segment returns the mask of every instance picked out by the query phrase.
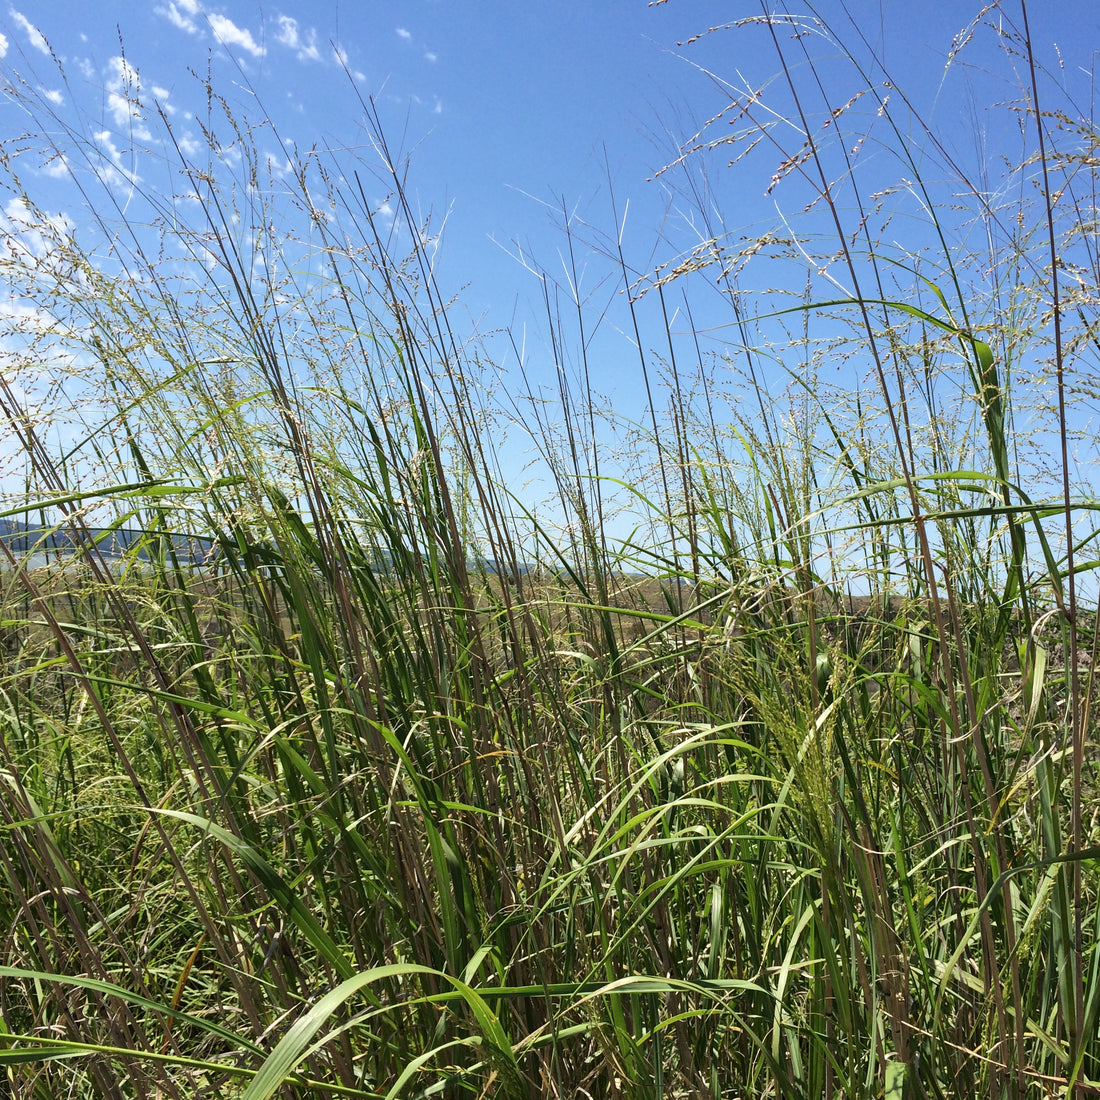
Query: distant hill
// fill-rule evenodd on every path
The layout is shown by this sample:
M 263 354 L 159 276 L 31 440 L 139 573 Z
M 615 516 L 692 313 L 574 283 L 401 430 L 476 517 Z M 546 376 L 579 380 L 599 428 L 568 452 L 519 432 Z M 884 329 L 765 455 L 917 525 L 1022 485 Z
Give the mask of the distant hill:
M 17 556 L 38 553 L 63 555 L 76 551 L 80 543 L 89 537 L 97 543 L 101 553 L 113 557 L 136 553 L 141 558 L 149 557 L 149 548 L 139 545 L 150 537 L 147 532 L 136 528 L 87 528 L 77 535 L 65 526 L 55 530 L 39 525 L 33 525 L 8 517 L 0 519 L 0 540 Z M 215 539 L 195 535 L 175 534 L 170 536 L 177 556 L 192 564 L 199 564 L 208 559 L 215 546 Z
M 18 557 L 37 554 L 65 557 L 76 552 L 81 542 L 89 537 L 96 542 L 101 553 L 108 557 L 119 558 L 128 555 L 148 560 L 151 547 L 139 545 L 150 536 L 140 528 L 87 528 L 78 536 L 65 526 L 55 530 L 39 525 L 30 524 L 9 518 L 0 518 L 0 540 Z M 184 564 L 199 565 L 209 563 L 218 543 L 214 538 L 196 535 L 175 534 L 170 537 L 177 556 Z M 467 568 L 474 572 L 505 577 L 512 583 L 518 578 L 534 572 L 534 567 L 526 563 L 511 566 L 491 558 L 474 558 L 467 561 Z M 380 572 L 390 572 L 393 567 L 391 553 L 375 548 L 370 551 L 372 567 Z

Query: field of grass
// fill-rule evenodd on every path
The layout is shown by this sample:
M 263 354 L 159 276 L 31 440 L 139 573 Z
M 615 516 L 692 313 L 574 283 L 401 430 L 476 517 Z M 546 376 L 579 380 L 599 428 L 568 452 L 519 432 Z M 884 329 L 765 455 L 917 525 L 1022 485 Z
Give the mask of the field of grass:
M 936 264 L 903 266 L 878 244 L 856 165 L 842 207 L 831 184 L 852 143 L 845 116 L 803 76 L 783 85 L 808 143 L 774 153 L 837 221 L 821 250 L 854 291 L 841 305 L 795 291 L 789 346 L 759 345 L 754 321 L 772 306 L 726 285 L 739 343 L 689 369 L 670 324 L 663 348 L 638 356 L 653 415 L 609 462 L 582 331 L 555 410 L 490 401 L 485 350 L 457 333 L 395 163 L 389 185 L 403 231 L 383 227 L 352 172 L 305 165 L 290 196 L 310 230 L 280 243 L 324 256 L 323 279 L 260 256 L 251 229 L 280 224 L 263 190 L 232 183 L 176 148 L 178 178 L 201 199 L 194 224 L 172 223 L 196 260 L 186 269 L 145 251 L 131 213 L 100 207 L 113 258 L 95 257 L 37 207 L 6 156 L 3 181 L 49 249 L 6 248 L 2 270 L 24 301 L 49 306 L 56 328 L 22 334 L 26 361 L 66 361 L 82 429 L 58 432 L 59 405 L 29 405 L 13 374 L 0 376 L 0 410 L 20 444 L 25 493 L 4 514 L 72 532 L 79 556 L 34 570 L 10 552 L 0 567 L 0 1091 L 19 1098 L 380 1097 L 1083 1097 L 1100 1095 L 1100 804 L 1092 702 L 1098 657 L 1089 559 L 1095 498 L 1068 473 L 1077 415 L 1096 367 L 1096 125 L 1089 116 L 1033 108 L 1047 77 L 1024 64 L 1027 135 L 1015 207 L 982 207 L 991 251 L 975 261 L 943 230 Z M 622 259 L 630 316 L 666 319 L 693 266 L 722 270 L 797 249 L 775 239 L 748 250 L 716 233 L 680 275 L 640 284 Z M 501 474 L 502 408 L 548 471 L 548 507 L 523 497 Z M 866 364 L 866 388 L 842 395 L 815 373 L 831 353 Z M 104 555 L 81 533 L 113 522 L 149 533 L 124 556 Z M 1026 371 L 1043 362 L 1050 409 L 1045 428 L 1030 425 Z M 212 535 L 218 551 L 200 568 L 177 558 L 172 534 Z M 803 47 L 762 26 L 783 74 Z M 562 348 L 572 337 L 548 295 L 547 323 Z M 173 196 L 144 196 L 167 222 Z M 901 164 L 917 194 L 925 186 L 917 163 Z M 1026 24 L 1010 47 L 1031 60 Z M 900 107 L 875 104 L 884 130 Z M 49 110 L 25 85 L 28 111 Z M 805 334 L 827 315 L 827 339 Z

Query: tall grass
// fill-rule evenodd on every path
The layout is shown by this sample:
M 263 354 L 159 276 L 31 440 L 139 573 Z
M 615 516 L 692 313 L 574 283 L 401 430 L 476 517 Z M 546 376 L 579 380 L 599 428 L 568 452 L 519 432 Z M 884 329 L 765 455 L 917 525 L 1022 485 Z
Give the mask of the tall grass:
M 36 319 L 18 327 L 20 369 L 2 375 L 0 398 L 27 491 L 4 514 L 71 533 L 80 554 L 46 567 L 6 551 L 0 708 L 1 1078 L 17 1097 L 518 1096 L 912 1097 L 1093 1095 L 1100 1089 L 1096 781 L 1091 705 L 1098 636 L 1083 597 L 1094 500 L 1073 484 L 1073 405 L 1095 352 L 1095 122 L 1049 94 L 1025 24 L 1002 12 L 1005 53 L 1027 59 L 1017 198 L 994 208 L 979 182 L 960 181 L 990 248 L 978 261 L 956 242 L 924 163 L 911 154 L 916 112 L 887 95 L 857 36 L 843 53 L 870 112 L 840 99 L 787 16 L 738 29 L 775 50 L 774 102 L 736 92 L 661 176 L 697 212 L 701 242 L 655 275 L 633 270 L 621 233 L 593 243 L 617 267 L 649 411 L 608 458 L 590 330 L 579 287 L 543 284 L 559 402 L 499 400 L 489 350 L 460 336 L 433 270 L 434 241 L 405 196 L 406 167 L 366 103 L 379 168 L 308 158 L 273 179 L 261 153 L 271 131 L 236 116 L 210 86 L 206 149 L 189 155 L 160 118 L 175 195 L 106 177 L 98 151 L 13 74 L 8 91 L 29 111 L 34 139 L 56 133 L 112 252 L 81 248 L 71 225 L 38 207 L 8 149 L 5 275 Z M 746 172 L 765 149 L 777 184 L 828 216 L 830 235 L 734 241 L 719 212 L 708 154 L 730 150 Z M 853 149 L 871 135 L 896 154 L 936 250 L 933 262 L 886 247 L 890 195 Z M 1028 471 L 1028 365 L 1048 354 L 1054 389 L 1054 487 Z M 505 425 L 528 433 L 553 499 L 545 508 L 503 476 L 515 453 L 496 444 Z M 742 289 L 757 266 L 770 272 L 802 265 L 783 311 Z M 717 307 L 691 299 L 717 273 L 731 338 L 712 354 L 699 337 Z M 145 533 L 120 560 L 102 552 L 92 533 L 113 523 Z M 65 371 L 68 385 L 35 402 L 32 369 L 43 361 Z M 859 389 L 827 381 L 826 366 L 858 357 L 869 373 Z M 210 560 L 195 569 L 173 535 L 212 538 Z M 819 269 L 850 293 L 819 292 Z M 929 129 L 923 146 L 955 169 Z M 218 133 L 243 157 L 236 177 Z M 811 15 L 801 27 L 843 42 Z M 571 256 L 588 229 L 567 224 Z M 149 224 L 171 244 L 151 254 Z

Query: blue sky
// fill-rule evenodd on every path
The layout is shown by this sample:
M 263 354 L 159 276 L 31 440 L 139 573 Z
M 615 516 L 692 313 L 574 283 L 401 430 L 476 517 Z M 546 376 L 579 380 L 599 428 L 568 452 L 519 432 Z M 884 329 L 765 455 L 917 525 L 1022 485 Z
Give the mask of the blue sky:
M 256 113 L 251 90 L 285 137 L 305 146 L 355 147 L 362 139 L 356 91 L 375 97 L 391 144 L 413 151 L 411 188 L 422 206 L 448 218 L 443 268 L 457 285 L 472 284 L 467 293 L 471 310 L 509 311 L 529 280 L 508 253 L 516 240 L 549 268 L 561 243 L 552 208 L 560 205 L 607 229 L 611 223 L 606 184 L 609 167 L 619 205 L 632 204 L 626 239 L 642 263 L 662 226 L 670 201 L 666 190 L 646 180 L 671 157 L 672 144 L 721 107 L 723 92 L 702 69 L 736 85 L 765 83 L 779 68 L 764 31 L 719 31 L 680 46 L 711 27 L 759 14 L 759 4 L 708 0 L 598 0 L 586 3 L 450 3 L 440 0 L 393 3 L 256 3 L 156 0 L 146 4 L 38 0 L 0 15 L 7 65 L 34 74 L 56 95 L 46 43 L 65 64 L 75 107 L 109 127 L 114 124 L 109 99 L 122 52 L 147 89 L 164 92 L 163 102 L 184 115 L 202 106 L 201 92 L 188 70 L 212 71 L 218 89 Z M 940 85 L 952 40 L 979 8 L 947 0 L 921 4 L 919 21 L 909 0 L 858 0 L 846 5 L 832 0 L 821 9 L 851 41 L 845 9 L 886 60 L 892 73 L 956 148 L 972 153 L 972 96 L 986 90 L 985 66 L 1003 71 L 1003 60 L 978 39 L 943 89 Z M 1088 0 L 1031 3 L 1033 33 L 1052 64 L 1084 65 L 1100 42 L 1100 7 Z M 776 196 L 766 196 L 767 174 L 731 181 L 722 198 L 745 228 L 776 222 Z M 1018 20 L 1017 4 L 1004 4 L 1007 17 Z
M 579 238 L 606 248 L 616 233 L 607 180 L 613 184 L 628 262 L 640 272 L 682 259 L 707 231 L 676 171 L 653 178 L 694 130 L 747 88 L 769 89 L 754 120 L 768 122 L 772 92 L 779 110 L 792 109 L 777 83 L 778 57 L 764 27 L 737 27 L 705 32 L 760 13 L 759 5 L 730 0 L 598 0 L 582 3 L 408 1 L 397 4 L 153 0 L 149 3 L 18 2 L 0 13 L 4 65 L 28 79 L 66 120 L 81 116 L 102 147 L 120 148 L 131 120 L 119 91 L 127 75 L 166 108 L 176 135 L 188 140 L 205 105 L 202 89 L 190 71 L 212 74 L 215 87 L 247 114 L 270 116 L 280 136 L 299 150 L 317 145 L 370 159 L 359 96 L 373 98 L 391 146 L 411 153 L 409 190 L 418 210 L 446 223 L 437 271 L 446 290 L 461 291 L 461 310 L 488 331 L 509 324 L 529 332 L 530 367 L 536 380 L 553 378 L 541 315 L 541 287 L 532 266 L 565 283 L 562 222 L 570 218 Z M 1021 149 L 1014 113 L 1000 105 L 1019 95 L 1020 59 L 1005 51 L 994 25 L 1020 23 L 1016 2 L 990 13 L 948 68 L 951 49 L 980 7 L 948 0 L 914 4 L 909 0 L 829 0 L 819 7 L 861 57 L 874 50 L 967 177 L 998 186 L 1001 155 L 1011 158 Z M 831 228 L 803 211 L 810 195 L 793 175 L 771 189 L 782 153 L 766 142 L 730 168 L 724 147 L 691 164 L 709 164 L 706 205 L 731 242 L 804 223 L 808 239 Z M 1065 93 L 1086 103 L 1100 34 L 1100 7 L 1093 0 L 1033 1 L 1028 10 L 1041 59 Z M 581 290 L 595 317 L 607 316 L 597 385 L 624 414 L 641 419 L 645 408 L 613 274 L 597 255 L 584 266 Z M 863 185 L 868 193 L 908 183 L 876 117 L 873 100 L 863 99 L 844 116 L 854 134 L 868 132 Z M 57 161 L 38 163 L 33 183 L 46 209 L 62 212 L 79 226 L 85 215 Z M 824 36 L 807 32 L 805 41 L 836 105 L 861 84 Z M 915 252 L 929 243 L 927 223 L 911 194 L 901 193 L 887 243 Z M 729 318 L 712 280 L 693 301 L 708 350 L 721 348 Z M 908 139 L 946 206 L 957 189 L 927 136 L 905 115 Z M 775 286 L 800 294 L 813 264 L 800 271 L 797 260 L 744 275 L 748 292 Z M 781 41 L 806 89 L 813 74 L 797 61 L 797 44 L 790 32 Z M 28 122 L 8 104 L 0 117 L 9 138 Z M 774 134 L 792 152 L 800 146 L 794 126 L 778 122 Z M 884 95 L 879 69 L 871 82 Z
M 165 91 L 164 101 L 180 112 L 201 107 L 201 92 L 186 69 L 212 70 L 220 91 L 257 113 L 252 98 L 233 86 L 247 82 L 284 137 L 304 146 L 354 147 L 363 141 L 356 92 L 375 97 L 391 144 L 414 151 L 411 189 L 424 208 L 448 214 L 448 247 L 455 281 L 477 283 L 471 298 L 498 306 L 507 280 L 522 288 L 524 271 L 501 248 L 516 238 L 538 247 L 553 223 L 541 203 L 560 203 L 595 214 L 606 186 L 604 154 L 623 197 L 645 203 L 646 235 L 656 230 L 661 198 L 643 182 L 663 160 L 646 135 L 670 103 L 679 105 L 701 78 L 676 53 L 676 42 L 725 15 L 723 4 L 672 3 L 651 9 L 640 3 L 458 5 L 441 2 L 260 5 L 169 0 L 147 5 L 49 2 L 11 10 L 0 24 L 9 43 L 8 63 L 17 69 L 32 66 L 49 86 L 49 61 L 39 50 L 38 30 L 63 60 L 82 108 L 111 125 L 108 97 L 121 38 L 127 62 L 140 72 L 144 88 Z M 717 62 L 721 49 L 697 48 L 693 61 Z

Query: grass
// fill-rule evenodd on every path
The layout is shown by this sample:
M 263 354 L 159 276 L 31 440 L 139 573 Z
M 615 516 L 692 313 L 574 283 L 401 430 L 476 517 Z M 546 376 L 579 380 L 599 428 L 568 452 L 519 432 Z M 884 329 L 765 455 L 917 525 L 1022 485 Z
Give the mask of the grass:
M 1093 350 L 1095 208 L 1085 169 L 1098 139 L 1093 120 L 1050 107 L 1024 16 L 999 31 L 1027 61 L 1028 150 L 1018 163 L 1016 207 L 992 209 L 976 183 L 967 192 L 991 243 L 984 286 L 943 220 L 930 221 L 936 261 L 898 258 L 871 233 L 889 200 L 863 188 L 848 118 L 880 134 L 931 211 L 938 206 L 899 129 L 915 118 L 883 100 L 868 115 L 837 109 L 804 47 L 777 20 L 742 29 L 775 48 L 781 102 L 807 138 L 788 149 L 753 98 L 729 97 L 787 186 L 810 195 L 834 226 L 827 240 L 766 238 L 739 252 L 716 221 L 690 258 L 649 279 L 631 270 L 620 241 L 596 243 L 617 262 L 638 339 L 654 315 L 664 343 L 639 353 L 651 416 L 609 460 L 582 309 L 546 285 L 547 326 L 558 350 L 577 338 L 576 372 L 561 366 L 558 408 L 493 401 L 485 349 L 460 339 L 433 275 L 426 236 L 404 197 L 404 168 L 376 131 L 400 232 L 370 205 L 366 182 L 321 160 L 304 163 L 284 193 L 254 185 L 258 145 L 245 141 L 243 176 L 225 179 L 211 125 L 208 166 L 166 143 L 201 212 L 193 225 L 177 219 L 181 197 L 139 193 L 153 213 L 175 223 L 184 257 L 148 256 L 133 214 L 93 201 L 119 252 L 113 269 L 38 208 L 6 159 L 7 185 L 53 260 L 9 245 L 4 275 L 57 323 L 23 335 L 24 367 L 67 353 L 78 407 L 59 435 L 60 402 L 36 405 L 5 375 L 0 402 L 22 449 L 26 495 L 7 514 L 68 528 L 83 548 L 78 562 L 35 570 L 10 555 L 0 576 L 4 655 L 0 684 L 1 1079 L 16 1097 L 521 1096 L 907 1097 L 1095 1095 L 1100 1089 L 1100 919 L 1092 678 L 1099 636 L 1083 599 L 1094 500 L 1071 485 L 1072 401 Z M 718 264 L 738 340 L 712 357 L 670 322 L 672 295 Z M 738 289 L 745 272 L 805 257 L 843 271 L 851 296 L 796 291 L 782 317 Z M 529 435 L 553 493 L 545 507 L 513 494 L 492 444 L 502 409 Z M 670 171 L 711 219 L 705 153 L 729 143 L 704 128 Z M 1048 353 L 1056 398 L 1045 437 L 1026 427 L 1027 364 Z M 100 554 L 86 532 L 109 521 L 149 532 L 122 560 Z M 200 570 L 176 558 L 171 533 L 212 534 L 219 552 Z M 866 362 L 871 386 L 849 393 L 823 380 L 832 356 Z M 307 213 L 308 236 L 259 241 L 252 228 L 283 225 L 284 201 Z M 1054 439 L 1066 479 L 1052 491 L 1025 464 Z M 30 84 L 11 85 L 43 132 L 60 132 Z M 209 89 L 220 132 L 255 135 Z M 872 100 L 878 85 L 854 46 L 845 56 Z M 95 151 L 69 130 L 64 151 L 93 167 Z M 305 248 L 326 261 L 307 277 L 295 262 Z

